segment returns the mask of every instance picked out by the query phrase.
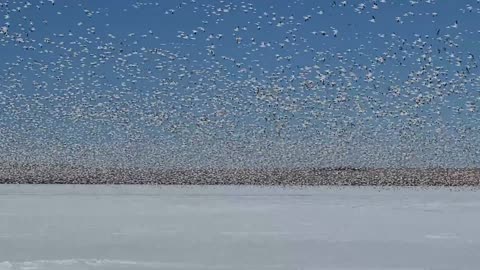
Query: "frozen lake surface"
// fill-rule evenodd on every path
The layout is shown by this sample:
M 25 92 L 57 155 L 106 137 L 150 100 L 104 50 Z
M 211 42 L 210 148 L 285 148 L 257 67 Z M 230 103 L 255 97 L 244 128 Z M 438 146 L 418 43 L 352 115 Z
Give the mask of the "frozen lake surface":
M 480 192 L 467 190 L 397 188 L 393 189 L 320 187 L 312 188 L 220 187 L 88 186 L 30 186 L 0 185 L 0 270 L 21 269 L 96 269 L 323 269 L 480 269 Z

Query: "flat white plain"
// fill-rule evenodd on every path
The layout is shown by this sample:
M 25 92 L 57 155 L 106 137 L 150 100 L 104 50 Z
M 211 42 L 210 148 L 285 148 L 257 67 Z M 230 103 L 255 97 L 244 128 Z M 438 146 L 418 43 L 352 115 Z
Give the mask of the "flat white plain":
M 323 187 L 307 188 L 228 187 L 128 186 L 58 186 L 2 185 L 0 189 L 0 270 L 27 269 L 244 269 L 475 269 L 480 265 L 478 253 L 480 249 L 480 193 L 474 190 L 431 188 L 426 189 L 404 188 L 387 189 Z

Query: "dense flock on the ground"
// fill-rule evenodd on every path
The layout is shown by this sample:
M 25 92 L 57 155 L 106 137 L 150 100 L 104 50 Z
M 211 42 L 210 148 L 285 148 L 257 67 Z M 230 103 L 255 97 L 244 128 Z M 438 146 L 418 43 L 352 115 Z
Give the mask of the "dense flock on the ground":
M 335 1 L 223 1 L 202 0 L 168 1 L 110 1 L 0 0 L 0 163 L 0 177 L 5 179 L 14 174 L 21 178 L 25 168 L 12 173 L 12 168 L 64 166 L 98 169 L 159 168 L 318 168 L 349 167 L 354 168 L 393 167 L 477 167 L 480 163 L 480 81 L 478 63 L 480 56 L 480 1 L 391 0 Z

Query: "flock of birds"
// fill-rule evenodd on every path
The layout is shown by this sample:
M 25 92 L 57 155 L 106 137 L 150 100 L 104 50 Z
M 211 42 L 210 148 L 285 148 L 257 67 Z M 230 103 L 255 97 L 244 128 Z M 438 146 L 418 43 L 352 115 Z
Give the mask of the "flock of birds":
M 156 167 L 195 168 L 208 166 L 219 167 L 334 167 L 338 166 L 377 167 L 480 166 L 480 78 L 479 73 L 480 29 L 476 23 L 480 17 L 480 1 L 391 0 L 329 1 L 297 0 L 293 1 L 201 0 L 165 1 L 122 1 L 114 5 L 108 1 L 0 0 L 0 160 L 4 163 L 62 164 L 101 167 Z

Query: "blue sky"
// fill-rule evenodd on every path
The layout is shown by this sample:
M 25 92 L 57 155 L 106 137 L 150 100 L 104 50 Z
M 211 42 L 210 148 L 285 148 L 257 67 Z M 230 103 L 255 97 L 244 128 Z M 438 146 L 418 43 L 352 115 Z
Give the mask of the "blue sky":
M 128 150 L 136 164 L 219 164 L 228 156 L 240 164 L 292 164 L 372 166 L 477 166 L 480 147 L 478 103 L 480 82 L 477 67 L 480 48 L 478 23 L 480 4 L 476 1 L 230 1 L 57 1 L 42 1 L 6 1 L 0 8 L 0 25 L 3 33 L 0 38 L 1 62 L 0 98 L 3 134 L 0 138 L 0 146 L 8 150 L 4 156 L 31 157 L 33 152 L 48 153 L 48 158 L 42 155 L 40 159 L 77 162 L 96 151 L 99 155 L 87 157 L 95 162 L 100 156 L 104 159 Z M 298 149 L 291 155 L 281 151 L 291 148 Z M 156 145 L 154 150 L 144 145 Z

